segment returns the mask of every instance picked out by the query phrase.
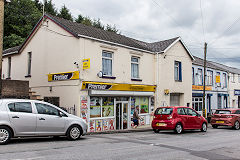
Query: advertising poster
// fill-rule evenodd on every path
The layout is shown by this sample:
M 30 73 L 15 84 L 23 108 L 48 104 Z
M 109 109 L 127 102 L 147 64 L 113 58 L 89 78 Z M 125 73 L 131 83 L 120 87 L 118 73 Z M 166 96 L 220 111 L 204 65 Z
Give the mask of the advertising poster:
M 133 115 L 135 108 L 135 99 L 137 98 L 133 97 L 131 99 L 131 115 Z
M 82 96 L 81 99 L 81 103 L 80 108 L 81 112 L 79 113 L 81 113 L 81 117 L 85 120 L 86 120 L 87 123 L 87 114 L 88 110 L 87 103 L 87 97 L 86 96 Z
M 101 106 L 90 106 L 90 118 L 101 117 Z
M 95 120 L 90 120 L 90 127 L 89 125 L 90 129 L 90 132 L 95 132 Z
M 142 99 L 141 97 L 141 112 L 139 113 L 148 113 L 149 112 L 148 109 L 149 108 L 148 105 L 148 98 L 147 97 L 143 97 Z
M 114 106 L 113 105 L 111 106 L 102 106 L 102 113 L 103 117 L 110 117 L 114 116 Z
M 140 121 L 140 125 L 145 125 L 145 121 L 146 117 L 145 116 L 141 116 Z
M 98 132 L 102 131 L 102 120 L 97 120 L 95 121 L 96 127 L 96 131 Z
M 103 126 L 102 124 L 103 128 L 103 131 L 107 131 L 109 127 L 109 121 L 110 120 L 107 119 L 103 120 Z
M 109 130 L 114 130 L 115 129 L 114 126 L 114 119 L 109 119 Z

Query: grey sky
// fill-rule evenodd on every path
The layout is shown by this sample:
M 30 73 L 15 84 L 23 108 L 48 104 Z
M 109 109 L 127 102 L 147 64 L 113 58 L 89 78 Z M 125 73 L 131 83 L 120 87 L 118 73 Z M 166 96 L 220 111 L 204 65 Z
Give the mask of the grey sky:
M 194 55 L 201 57 L 203 57 L 203 49 L 204 41 L 209 42 L 208 57 L 209 60 L 220 62 L 231 66 L 240 68 L 240 55 L 238 51 L 240 48 L 240 0 L 120 0 L 122 1 L 114 0 L 52 0 L 58 10 L 65 4 L 67 8 L 69 8 L 73 16 L 76 17 L 80 14 L 97 19 L 99 17 L 104 24 L 115 24 L 122 34 L 133 38 L 148 42 L 153 42 L 180 36 L 192 53 Z M 203 17 L 201 17 L 201 7 Z

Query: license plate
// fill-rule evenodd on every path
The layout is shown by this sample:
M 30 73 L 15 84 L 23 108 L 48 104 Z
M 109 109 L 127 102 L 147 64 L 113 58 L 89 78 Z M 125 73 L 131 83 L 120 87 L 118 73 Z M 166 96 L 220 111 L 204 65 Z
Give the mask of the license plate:
M 224 121 L 216 121 L 216 123 L 224 123 Z
M 156 126 L 166 126 L 168 124 L 162 123 L 157 123 Z

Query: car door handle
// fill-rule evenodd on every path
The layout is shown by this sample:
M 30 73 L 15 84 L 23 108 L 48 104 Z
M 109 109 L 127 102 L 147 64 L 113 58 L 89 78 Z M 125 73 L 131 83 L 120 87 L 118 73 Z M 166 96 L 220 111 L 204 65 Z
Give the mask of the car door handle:
M 39 120 L 46 120 L 43 118 L 39 118 Z
M 13 116 L 12 118 L 16 118 L 15 119 L 20 117 L 16 116 Z

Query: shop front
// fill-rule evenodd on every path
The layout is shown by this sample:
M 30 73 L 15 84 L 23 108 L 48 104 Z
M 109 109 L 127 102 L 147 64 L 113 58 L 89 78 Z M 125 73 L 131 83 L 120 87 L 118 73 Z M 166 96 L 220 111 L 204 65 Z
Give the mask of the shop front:
M 82 89 L 87 91 L 87 95 L 85 96 L 85 100 L 81 100 L 81 116 L 88 121 L 89 125 L 89 131 L 92 132 L 129 129 L 133 126 L 132 118 L 134 110 L 138 107 L 138 112 L 141 118 L 139 125 L 146 125 L 150 124 L 150 118 L 151 108 L 153 108 L 152 99 L 154 95 L 155 90 L 155 86 L 151 85 L 144 85 L 122 84 L 113 83 L 91 82 L 83 82 Z M 86 103 L 82 103 L 83 101 Z

